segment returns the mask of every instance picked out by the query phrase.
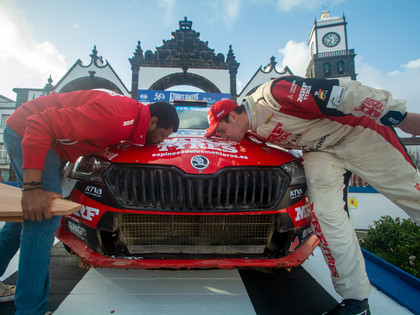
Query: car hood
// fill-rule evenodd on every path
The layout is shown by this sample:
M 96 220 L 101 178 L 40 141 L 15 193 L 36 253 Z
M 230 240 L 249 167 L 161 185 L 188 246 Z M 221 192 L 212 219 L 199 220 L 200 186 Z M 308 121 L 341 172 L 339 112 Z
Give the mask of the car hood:
M 297 158 L 297 156 L 279 148 L 270 147 L 260 142 L 253 138 L 247 137 L 240 143 L 214 138 L 206 138 L 202 136 L 186 132 L 180 132 L 166 139 L 161 144 L 153 145 L 138 146 L 128 142 L 124 142 L 113 146 L 96 155 L 113 163 L 138 164 L 170 165 L 178 167 L 187 173 L 212 174 L 222 168 L 232 166 L 277 166 L 291 161 Z

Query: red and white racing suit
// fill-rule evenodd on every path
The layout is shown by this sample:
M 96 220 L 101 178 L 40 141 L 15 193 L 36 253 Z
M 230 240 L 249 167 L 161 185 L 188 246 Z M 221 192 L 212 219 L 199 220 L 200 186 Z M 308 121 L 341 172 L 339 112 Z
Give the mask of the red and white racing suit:
M 420 221 L 420 175 L 392 127 L 402 121 L 406 115 L 405 101 L 394 100 L 389 92 L 364 86 L 356 81 L 342 80 L 311 79 L 294 76 L 284 76 L 263 84 L 251 95 L 244 98 L 248 105 L 251 131 L 269 142 L 287 148 L 304 150 L 303 159 L 313 220 L 312 224 L 315 232 L 321 240 L 321 248 L 325 259 L 331 271 L 334 287 L 342 297 L 361 300 L 367 298 L 371 290 L 359 244 L 347 211 L 347 189 L 350 172 L 357 174 L 377 190 L 408 213 L 419 225 Z

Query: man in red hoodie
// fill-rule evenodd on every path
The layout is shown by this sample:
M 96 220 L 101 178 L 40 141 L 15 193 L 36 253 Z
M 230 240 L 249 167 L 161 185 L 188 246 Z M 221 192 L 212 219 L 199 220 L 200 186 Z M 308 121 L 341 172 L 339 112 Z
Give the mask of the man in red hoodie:
M 4 142 L 17 178 L 18 185 L 22 188 L 22 196 L 21 200 L 24 223 L 6 223 L 0 232 L 0 274 L 4 273 L 11 259 L 20 247 L 18 274 L 15 297 L 16 314 L 44 314 L 47 310 L 49 282 L 48 273 L 50 254 L 55 232 L 58 227 L 61 217 L 51 215 L 49 205 L 51 198 L 61 198 L 61 174 L 65 161 L 74 162 L 78 157 L 103 151 L 109 146 L 126 140 L 140 146 L 147 144 L 156 144 L 161 142 L 172 133 L 177 131 L 179 124 L 178 116 L 173 106 L 165 102 L 144 105 L 130 98 L 105 90 L 87 90 L 60 94 L 54 93 L 50 95 L 37 98 L 22 105 L 9 117 L 4 133 Z M 9 300 L 13 299 L 14 288 L 0 283 L 0 291 L 7 292 Z

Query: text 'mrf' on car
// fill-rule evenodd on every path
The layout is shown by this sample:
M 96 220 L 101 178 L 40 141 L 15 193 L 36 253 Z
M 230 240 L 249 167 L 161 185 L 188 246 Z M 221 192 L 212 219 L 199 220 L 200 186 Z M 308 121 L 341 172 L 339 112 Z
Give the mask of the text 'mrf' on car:
M 286 151 L 268 146 L 248 136 L 240 143 L 204 137 L 205 130 L 208 126 L 207 117 L 208 108 L 197 102 L 183 104 L 175 104 L 180 118 L 180 127 L 178 132 L 160 144 L 141 147 L 125 142 L 114 146 L 99 154 L 80 158 L 77 162 L 67 167 L 63 181 L 63 196 L 84 206 L 81 211 L 64 217 L 56 235 L 64 244 L 67 249 L 81 257 L 91 265 L 97 267 L 154 269 L 158 268 L 181 269 L 259 267 L 287 268 L 301 265 L 319 243 L 310 226 L 311 217 L 307 200 L 305 178 L 300 158 Z

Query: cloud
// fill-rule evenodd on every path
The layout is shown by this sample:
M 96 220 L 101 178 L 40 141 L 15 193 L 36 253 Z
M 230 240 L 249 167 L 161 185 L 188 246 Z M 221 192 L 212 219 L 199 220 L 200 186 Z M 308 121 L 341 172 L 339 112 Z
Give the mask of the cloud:
M 174 11 L 176 4 L 176 0 L 159 0 L 158 3 L 159 8 L 163 9 L 165 13 L 163 17 L 164 24 L 168 27 L 173 25 L 177 23 L 175 16 Z
M 403 67 L 407 69 L 415 69 L 420 68 L 420 57 L 419 59 L 408 62 L 407 64 L 402 66 Z
M 357 80 L 364 84 L 375 88 L 384 89 L 390 91 L 394 98 L 407 100 L 407 107 L 408 111 L 420 113 L 420 103 L 418 100 L 418 92 L 415 87 L 420 76 L 420 58 L 415 60 L 408 61 L 407 63 L 400 66 L 400 68 L 388 73 L 383 73 L 363 60 L 363 56 L 357 55 L 355 59 L 356 70 L 358 74 Z
M 242 0 L 216 0 L 208 3 L 212 11 L 212 18 L 210 22 L 215 22 L 215 17 L 219 17 L 223 20 L 224 24 L 228 30 L 232 30 L 235 24 L 238 19 L 241 7 Z
M 347 0 L 277 0 L 277 8 L 281 10 L 282 11 L 288 12 L 294 9 L 307 10 L 317 9 L 316 8 L 329 10 L 331 8 Z
M 61 78 L 65 73 L 67 69 L 65 62 L 65 56 L 59 52 L 53 44 L 49 42 L 37 43 L 32 36 L 32 27 L 27 21 L 22 11 L 15 6 L 15 1 L 11 0 L 6 0 L 1 2 L 0 7 L 0 69 L 2 69 L 2 74 L 0 77 L 0 94 L 13 99 L 17 98 L 12 88 L 19 87 L 42 88 L 47 82 L 48 77 L 52 75 L 53 79 Z
M 292 40 L 289 40 L 284 48 L 279 49 L 278 51 L 280 55 L 280 59 L 279 66 L 281 67 L 280 71 L 287 65 L 294 75 L 305 76 L 307 66 L 309 62 L 310 58 L 308 45 L 304 42 L 296 42 Z
M 239 16 L 240 8 L 241 4 L 241 0 L 224 0 L 223 2 L 223 6 L 222 15 L 225 25 L 230 29 L 232 29 Z

